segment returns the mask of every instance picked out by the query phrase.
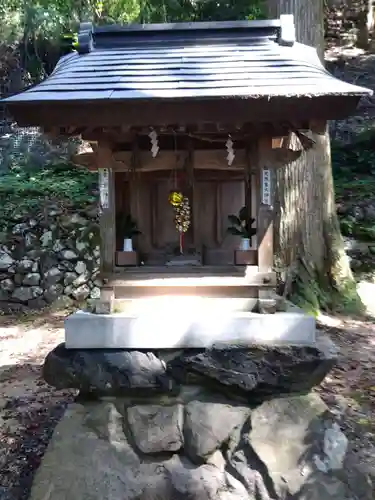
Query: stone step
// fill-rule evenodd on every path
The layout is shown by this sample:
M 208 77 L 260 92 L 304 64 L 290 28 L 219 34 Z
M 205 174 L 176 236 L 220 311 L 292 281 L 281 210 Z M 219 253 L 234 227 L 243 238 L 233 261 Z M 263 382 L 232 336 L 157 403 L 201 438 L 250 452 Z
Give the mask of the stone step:
M 226 345 L 249 346 L 254 344 L 295 345 L 312 345 L 315 341 L 315 319 L 300 312 L 278 312 L 274 314 L 262 314 L 238 310 L 227 310 L 222 307 L 192 309 L 187 302 L 181 301 L 179 305 L 169 299 L 164 306 L 137 313 L 124 312 L 105 315 L 79 311 L 65 319 L 65 337 L 66 347 L 73 349 L 96 349 L 100 348 L 115 349 L 169 349 L 192 348 L 210 348 L 216 345 Z

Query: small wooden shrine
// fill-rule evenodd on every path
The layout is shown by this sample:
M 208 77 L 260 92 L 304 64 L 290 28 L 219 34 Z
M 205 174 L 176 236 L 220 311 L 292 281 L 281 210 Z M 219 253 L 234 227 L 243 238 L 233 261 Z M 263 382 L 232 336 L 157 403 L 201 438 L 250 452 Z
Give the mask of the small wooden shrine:
M 113 298 L 134 297 L 138 294 L 156 293 L 178 293 L 184 285 L 184 294 L 216 295 L 219 287 L 222 295 L 253 298 L 263 311 L 274 311 L 271 296 L 276 280 L 273 269 L 273 177 L 275 168 L 281 168 L 303 150 L 315 146 L 310 131 L 324 133 L 327 120 L 343 118 L 355 110 L 361 96 L 369 94 L 369 90 L 339 81 L 325 70 L 313 48 L 299 44 L 295 39 L 293 16 L 285 15 L 278 20 L 94 27 L 88 23 L 82 24 L 78 37 L 78 49 L 60 60 L 52 74 L 43 82 L 6 100 L 11 112 L 21 126 L 40 126 L 50 135 L 79 136 L 90 143 L 90 149 L 74 158 L 77 164 L 100 172 L 102 272 L 107 284 L 102 289 L 102 305 L 111 304 Z

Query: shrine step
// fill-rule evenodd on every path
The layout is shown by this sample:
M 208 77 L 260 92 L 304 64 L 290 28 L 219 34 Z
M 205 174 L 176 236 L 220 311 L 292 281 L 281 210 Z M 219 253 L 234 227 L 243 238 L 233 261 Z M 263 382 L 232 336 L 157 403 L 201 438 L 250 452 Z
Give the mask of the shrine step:
M 171 296 L 159 295 L 158 296 L 135 298 L 121 299 L 115 299 L 114 304 L 114 313 L 125 313 L 131 315 L 138 315 L 151 314 L 164 311 L 167 315 L 174 311 L 180 311 L 183 315 L 187 312 L 194 314 L 201 314 L 214 313 L 218 311 L 225 311 L 229 313 L 236 311 L 250 312 L 254 310 L 257 305 L 258 298 L 240 297 L 207 297 L 183 295 Z
M 169 298 L 176 297 L 180 297 L 221 298 L 252 298 L 254 299 L 258 297 L 258 288 L 247 286 L 237 286 L 233 287 L 227 286 L 188 286 L 115 286 L 114 295 L 115 299 L 136 299 L 158 297 L 163 296 Z
M 276 288 L 276 274 L 272 272 L 259 272 L 257 266 L 238 267 L 234 266 L 210 266 L 170 269 L 164 266 L 159 268 L 141 267 L 135 270 L 129 269 L 125 271 L 111 274 L 104 276 L 105 280 L 104 287 L 109 290 L 114 290 L 115 298 L 136 298 L 158 296 L 189 296 L 212 297 L 257 298 L 259 288 Z
M 185 277 L 183 278 L 138 279 L 136 280 L 115 280 L 110 282 L 109 286 L 113 288 L 116 299 L 125 298 L 136 298 L 158 296 L 189 296 L 212 297 L 256 298 L 258 295 L 258 288 L 273 287 L 274 283 L 263 283 L 261 278 L 250 284 L 242 277 Z

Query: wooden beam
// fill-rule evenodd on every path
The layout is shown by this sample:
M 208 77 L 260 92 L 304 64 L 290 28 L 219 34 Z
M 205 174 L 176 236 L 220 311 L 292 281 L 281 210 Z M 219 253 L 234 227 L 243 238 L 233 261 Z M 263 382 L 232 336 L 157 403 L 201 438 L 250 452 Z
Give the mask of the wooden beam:
M 248 152 L 243 149 L 235 150 L 235 158 L 231 167 L 227 164 L 225 148 L 217 150 L 194 150 L 194 170 L 216 170 L 232 172 L 241 172 L 245 174 L 249 167 L 249 161 L 252 170 L 252 162 Z M 136 170 L 142 172 L 148 172 L 179 169 L 183 168 L 184 161 L 176 164 L 176 152 L 161 150 L 154 159 L 149 151 L 137 151 L 138 166 Z M 298 158 L 302 152 L 282 148 L 278 148 L 267 151 L 268 164 L 270 168 L 275 168 L 282 167 Z M 134 156 L 133 151 L 115 151 L 111 155 L 107 163 L 108 167 L 116 171 L 132 171 L 132 163 Z M 94 170 L 98 167 L 97 152 L 93 151 L 73 155 L 72 160 L 75 164 Z M 189 154 L 186 150 L 179 150 L 177 154 L 184 158 Z M 250 152 L 250 156 L 254 153 Z
M 115 215 L 115 198 L 114 173 L 110 167 L 112 152 L 110 146 L 104 144 L 100 144 L 96 155 L 97 165 L 99 172 L 100 206 L 100 226 L 101 248 L 101 272 L 104 273 L 112 272 L 115 264 L 115 244 L 116 240 Z
M 252 181 L 251 183 L 252 177 L 252 159 L 257 159 L 257 142 L 251 142 L 246 149 L 246 163 L 244 175 L 245 181 L 245 205 L 247 208 L 247 214 L 250 219 L 252 216 Z
M 72 156 L 72 161 L 75 165 L 84 167 L 89 169 L 90 170 L 96 170 L 97 168 L 97 161 L 96 154 L 93 152 L 86 152 L 84 153 L 79 153 Z
M 194 169 L 200 169 L 225 170 L 232 171 L 244 170 L 246 167 L 246 153 L 245 149 L 236 149 L 235 143 L 234 145 L 235 158 L 231 166 L 228 165 L 226 149 L 224 145 L 221 149 L 209 150 L 195 150 L 195 158 Z
M 272 138 L 265 137 L 258 141 L 258 160 L 259 172 L 260 200 L 258 212 L 258 221 L 257 225 L 258 239 L 258 267 L 260 273 L 273 273 L 273 260 L 274 256 L 273 247 L 273 221 L 274 217 L 273 202 L 273 186 L 272 171 L 269 166 L 269 153 L 272 147 Z M 276 302 L 274 298 L 272 289 L 263 290 L 259 288 L 259 297 L 258 304 L 259 312 L 264 313 L 272 313 L 276 312 Z
M 195 153 L 193 141 L 187 135 L 186 140 L 186 153 L 184 161 L 184 167 L 187 175 L 188 183 L 187 190 L 187 194 L 189 198 L 190 206 L 190 225 L 187 236 L 188 236 L 188 244 L 191 244 L 195 248 L 197 244 L 197 234 L 196 227 L 198 222 L 197 215 L 194 210 L 196 194 L 195 191 L 195 178 L 194 174 L 195 160 Z
M 217 170 L 240 171 L 244 169 L 246 164 L 246 157 L 245 150 L 239 150 L 235 151 L 236 156 L 232 166 L 228 166 L 226 158 L 226 150 L 225 148 L 216 150 L 194 150 L 194 169 L 205 170 Z M 154 159 L 150 152 L 143 151 L 139 153 L 141 161 L 141 171 L 170 170 L 183 167 L 184 162 L 180 162 L 176 166 L 176 154 L 185 159 L 189 152 L 185 150 L 176 151 L 160 151 Z M 131 151 L 118 151 L 113 153 L 113 158 L 116 162 L 120 162 L 130 166 L 132 153 Z
M 325 120 L 311 120 L 309 124 L 309 127 L 312 132 L 320 135 L 324 135 L 326 133 L 327 125 L 327 121 Z

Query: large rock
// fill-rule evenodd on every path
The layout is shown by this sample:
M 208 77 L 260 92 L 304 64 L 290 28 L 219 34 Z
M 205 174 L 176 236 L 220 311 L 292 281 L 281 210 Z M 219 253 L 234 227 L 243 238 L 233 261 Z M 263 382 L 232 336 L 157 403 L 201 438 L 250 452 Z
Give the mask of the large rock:
M 241 428 L 247 418 L 250 414 L 250 409 L 245 406 L 240 406 L 234 402 L 217 398 L 201 397 L 188 402 L 185 408 L 185 425 L 184 429 L 185 443 L 185 452 L 194 463 L 200 463 L 208 458 L 213 452 L 221 447 L 223 443 L 227 441 L 235 428 Z
M 26 273 L 32 270 L 34 262 L 32 260 L 24 258 L 17 264 L 17 271 L 20 273 Z
M 40 236 L 40 240 L 42 247 L 47 247 L 51 245 L 52 244 L 53 236 L 53 232 L 49 230 L 47 231 L 46 231 Z
M 183 446 L 183 407 L 180 403 L 173 405 L 138 405 L 127 408 L 127 420 L 133 437 L 137 447 L 142 453 L 150 453 L 173 452 L 177 451 Z
M 154 354 L 135 351 L 111 350 L 74 350 L 66 349 L 64 344 L 61 344 L 47 355 L 43 368 L 43 376 L 49 384 L 58 388 L 76 388 L 85 393 L 95 393 L 99 395 L 111 395 L 124 396 L 130 391 L 136 394 L 143 390 L 166 393 L 173 392 L 175 388 L 174 382 L 166 372 L 164 364 Z
M 93 287 L 90 293 L 90 298 L 92 299 L 96 299 L 96 300 L 100 298 L 100 295 L 101 291 L 99 287 Z
M 56 240 L 53 244 L 52 249 L 55 253 L 58 253 L 62 251 L 65 247 L 65 246 L 60 240 Z
M 186 455 L 185 445 L 174 453 L 166 436 L 169 432 L 174 443 L 175 423 L 181 424 L 181 410 L 177 401 L 166 410 L 162 405 L 142 405 L 142 410 L 133 411 L 134 424 L 130 426 L 125 415 L 130 416 L 122 398 L 108 398 L 103 401 L 71 405 L 57 426 L 34 480 L 30 500 L 64 500 L 68 498 L 98 500 L 329 500 L 373 500 L 372 489 L 363 490 L 364 476 L 359 475 L 351 482 L 354 473 L 343 466 L 340 470 L 333 470 L 323 473 L 316 466 L 316 455 L 323 454 L 325 434 L 332 424 L 325 406 L 316 394 L 272 400 L 257 407 L 243 425 L 233 428 L 226 442 L 200 465 L 193 464 Z M 155 429 L 149 433 L 152 424 L 163 426 L 163 416 L 167 418 L 167 434 Z M 147 448 L 141 454 L 136 441 L 143 431 L 142 441 Z M 134 440 L 135 421 L 139 423 Z M 201 432 L 212 433 L 208 427 Z M 144 441 L 147 434 L 150 444 Z
M 24 285 L 33 286 L 37 286 L 40 284 L 41 278 L 40 274 L 36 272 L 30 272 L 32 273 L 28 273 L 23 279 L 23 283 Z
M 62 295 L 63 291 L 63 287 L 62 285 L 57 283 L 58 284 L 53 284 L 51 285 L 45 290 L 44 295 L 46 301 L 51 304 L 52 303 L 59 297 Z
M 325 441 L 334 424 L 328 409 L 317 394 L 310 394 L 305 396 L 297 396 L 286 398 L 276 398 L 264 403 L 253 410 L 248 424 L 237 436 L 233 435 L 227 451 L 228 470 L 244 484 L 250 494 L 262 500 L 290 498 L 294 500 L 353 500 L 359 492 L 362 500 L 371 500 L 373 488 L 368 482 L 368 488 L 362 486 L 368 479 L 351 463 L 349 471 L 345 465 L 346 448 L 342 450 L 340 433 L 332 444 L 328 462 L 336 463 L 336 469 L 328 468 L 324 474 L 318 466 L 318 461 L 324 461 L 326 448 Z
M 0 289 L 6 292 L 11 292 L 14 290 L 15 286 L 15 285 L 12 279 L 8 278 L 7 278 L 0 282 Z
M 74 272 L 66 271 L 64 277 L 64 285 L 67 286 L 72 284 L 76 279 L 78 275 Z
M 74 287 L 78 287 L 88 282 L 90 278 L 90 274 L 87 272 L 84 273 L 79 275 L 78 275 L 76 279 L 72 283 Z
M 77 253 L 69 249 L 65 249 L 60 252 L 60 255 L 62 259 L 70 261 L 78 259 L 78 257 Z
M 7 252 L 0 250 L 0 269 L 1 271 L 5 271 L 15 262 L 14 260 Z
M 63 276 L 63 272 L 57 267 L 52 267 L 52 268 L 45 272 L 44 275 L 44 281 L 47 286 L 56 284 L 57 283 L 61 280 Z
M 77 499 L 108 500 L 254 500 L 247 493 L 242 484 L 225 471 L 225 461 L 221 465 L 218 460 L 196 467 L 186 458 L 175 455 L 164 458 L 156 457 L 154 461 L 141 459 L 126 439 L 125 421 L 112 402 L 102 403 L 83 406 L 76 404 L 69 408 L 55 430 L 54 434 L 34 479 L 30 500 L 46 500 L 49 496 L 55 500 Z
M 83 261 L 78 261 L 75 267 L 75 271 L 78 275 L 85 274 L 87 270 L 87 267 L 85 262 Z
M 337 353 L 332 343 L 327 345 L 328 340 L 324 339 L 325 344 L 319 344 L 315 347 L 283 346 L 279 347 L 267 346 L 259 346 L 246 349 L 213 349 L 197 353 L 193 352 L 186 352 L 175 358 L 168 363 L 168 370 L 175 379 L 182 383 L 188 383 L 194 381 L 204 384 L 211 385 L 215 383 L 228 392 L 248 396 L 253 402 L 272 395 L 309 392 L 312 387 L 319 385 L 334 365 L 337 359 Z
M 78 301 L 82 301 L 89 297 L 90 293 L 90 289 L 87 284 L 84 284 L 75 289 L 73 288 L 71 293 L 74 298 Z
M 33 286 L 29 287 L 20 287 L 15 289 L 12 295 L 12 298 L 18 301 L 23 302 L 28 302 L 39 297 L 43 294 L 43 289 L 37 286 Z

